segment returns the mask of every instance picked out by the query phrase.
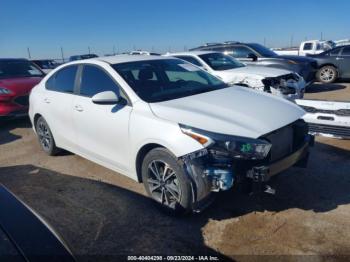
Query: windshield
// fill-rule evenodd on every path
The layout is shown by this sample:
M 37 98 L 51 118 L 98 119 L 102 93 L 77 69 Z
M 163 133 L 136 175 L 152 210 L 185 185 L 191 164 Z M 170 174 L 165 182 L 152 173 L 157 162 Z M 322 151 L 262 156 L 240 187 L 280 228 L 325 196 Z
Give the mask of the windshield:
M 130 62 L 112 65 L 112 66 L 123 78 L 141 99 L 149 103 L 156 102 L 160 102 L 184 97 L 212 91 L 228 87 L 227 85 L 218 79 L 195 66 L 182 60 L 176 59 L 164 59 L 160 60 L 154 60 Z
M 198 56 L 202 59 L 214 70 L 221 71 L 243 67 L 246 66 L 235 59 L 230 56 L 222 54 L 223 53 L 210 53 L 208 54 L 200 55 Z
M 249 44 L 247 45 L 252 48 L 263 57 L 274 57 L 278 56 L 275 52 L 271 50 L 260 44 L 254 43 Z
M 38 69 L 35 65 L 28 61 L 19 61 L 13 60 L 15 61 L 0 61 L 0 79 L 16 78 L 23 77 L 39 77 L 44 76 L 43 72 Z

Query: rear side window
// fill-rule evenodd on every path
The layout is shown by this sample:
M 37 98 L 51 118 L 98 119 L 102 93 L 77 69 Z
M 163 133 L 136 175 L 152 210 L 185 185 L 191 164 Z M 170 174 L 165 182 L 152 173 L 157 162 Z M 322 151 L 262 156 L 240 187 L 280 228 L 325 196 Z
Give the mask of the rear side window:
M 46 87 L 48 90 L 67 93 L 73 93 L 74 91 L 75 79 L 78 66 L 69 66 L 62 69 L 57 72 L 50 78 L 48 80 L 46 83 Z
M 344 47 L 342 53 L 342 55 L 346 56 L 350 56 L 350 46 L 346 46 L 348 47 Z
M 178 58 L 184 60 L 200 67 L 204 66 L 195 58 L 190 56 L 175 56 Z
M 303 49 L 304 50 L 312 50 L 313 44 L 311 43 L 305 43 Z
M 107 73 L 99 68 L 95 66 L 87 65 L 85 65 L 82 72 L 82 75 L 80 87 L 80 95 L 91 97 L 98 93 L 106 91 L 112 91 L 116 93 L 117 94 L 119 94 L 119 88 L 117 85 Z

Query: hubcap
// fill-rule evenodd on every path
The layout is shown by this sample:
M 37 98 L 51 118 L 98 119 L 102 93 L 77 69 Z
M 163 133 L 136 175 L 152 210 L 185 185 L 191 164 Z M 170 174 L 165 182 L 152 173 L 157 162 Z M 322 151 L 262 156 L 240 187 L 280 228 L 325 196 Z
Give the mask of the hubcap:
M 335 73 L 333 69 L 327 68 L 325 68 L 321 70 L 320 75 L 320 76 L 322 80 L 327 82 L 333 80 L 334 76 L 335 78 Z
M 38 125 L 38 129 L 37 131 L 39 138 L 39 140 L 42 146 L 45 150 L 49 150 L 51 145 L 51 138 L 48 127 L 47 126 L 45 122 L 41 121 L 40 121 Z
M 162 204 L 167 206 L 171 208 L 175 208 L 176 203 L 180 202 L 181 196 L 181 191 L 178 180 L 176 174 L 172 168 L 166 163 L 160 160 L 154 160 L 149 164 L 148 169 L 148 177 L 147 181 L 151 194 L 154 199 Z

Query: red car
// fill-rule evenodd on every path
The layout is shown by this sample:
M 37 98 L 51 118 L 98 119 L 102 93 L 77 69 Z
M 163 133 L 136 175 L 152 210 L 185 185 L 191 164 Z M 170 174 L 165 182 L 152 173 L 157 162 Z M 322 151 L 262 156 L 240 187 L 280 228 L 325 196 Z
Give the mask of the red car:
M 35 64 L 25 59 L 0 59 L 0 120 L 15 117 L 25 116 L 28 112 L 29 100 L 29 94 L 32 88 L 41 81 L 41 79 L 46 75 Z

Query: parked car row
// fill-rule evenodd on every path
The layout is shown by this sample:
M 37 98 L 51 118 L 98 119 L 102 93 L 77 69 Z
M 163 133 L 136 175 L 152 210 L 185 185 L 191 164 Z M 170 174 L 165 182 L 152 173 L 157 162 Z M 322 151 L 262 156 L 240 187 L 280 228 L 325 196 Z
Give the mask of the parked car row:
M 54 155 L 63 148 L 143 183 L 147 192 L 163 209 L 175 213 L 203 210 L 211 201 L 215 192 L 228 190 L 234 186 L 260 192 L 274 192 L 267 184 L 271 177 L 292 166 L 306 167 L 309 153 L 308 149 L 313 143 L 313 137 L 309 132 L 305 111 L 295 103 L 286 100 L 302 98 L 307 85 L 313 82 L 319 61 L 309 57 L 279 56 L 261 45 L 227 42 L 201 46 L 195 51 L 168 54 L 161 56 L 143 52 L 124 55 L 91 58 L 81 56 L 76 60 L 57 67 L 45 75 L 38 66 L 24 59 L 0 59 L 0 115 L 15 116 L 17 109 L 23 111 L 28 109 L 28 95 L 31 89 L 29 104 L 29 115 L 42 149 L 49 155 Z M 298 104 L 310 113 L 311 106 L 297 100 Z M 18 108 L 19 98 L 25 96 L 26 104 Z M 343 54 L 345 46 L 337 54 Z M 27 84 L 27 88 L 15 86 Z

